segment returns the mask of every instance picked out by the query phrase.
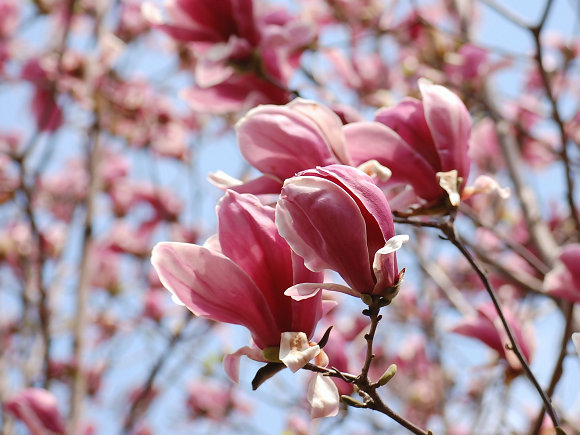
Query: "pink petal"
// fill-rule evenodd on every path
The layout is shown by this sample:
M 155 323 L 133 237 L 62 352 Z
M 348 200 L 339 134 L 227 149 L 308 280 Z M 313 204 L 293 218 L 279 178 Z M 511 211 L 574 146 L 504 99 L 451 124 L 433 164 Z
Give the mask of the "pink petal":
M 391 170 L 393 174 L 391 182 L 403 182 L 411 184 L 418 196 L 427 199 L 439 198 L 442 192 L 435 178 L 435 171 L 425 158 L 404 141 L 397 133 L 388 127 L 378 122 L 359 122 L 349 124 L 344 127 L 348 151 L 355 165 L 374 159 Z
M 278 230 L 297 254 L 304 258 L 305 264 L 310 270 L 319 271 L 326 269 L 338 271 L 346 282 L 356 290 L 371 288 L 375 285 L 370 270 L 366 239 L 365 221 L 355 201 L 342 189 L 330 181 L 318 177 L 300 176 L 286 181 L 276 208 L 276 223 Z
M 441 171 L 447 172 L 456 168 L 459 176 L 463 178 L 465 183 L 469 174 L 469 169 L 468 147 L 471 130 L 471 118 L 463 102 L 453 93 L 444 87 L 432 84 L 425 80 L 420 79 L 419 86 L 423 99 L 425 116 L 441 161 Z
M 221 254 L 196 245 L 181 243 L 172 243 L 164 242 L 158 244 L 153 248 L 151 261 L 163 285 L 180 299 L 194 314 L 223 322 L 242 325 L 250 330 L 257 345 L 261 348 L 271 345 L 277 345 L 279 332 L 273 327 L 276 323 L 264 296 L 243 270 L 228 258 Z
M 289 178 L 299 171 L 321 165 L 325 165 L 337 162 L 336 158 L 331 152 L 329 143 L 316 122 L 306 115 L 298 111 L 285 106 L 274 106 L 268 105 L 255 108 L 239 121 L 236 128 L 241 153 L 250 164 L 265 174 L 270 174 L 282 179 Z
M 372 263 L 376 251 L 383 247 L 385 241 L 394 236 L 394 227 L 391 210 L 383 193 L 374 183 L 370 177 L 363 175 L 362 171 L 348 166 L 340 165 L 331 165 L 323 168 L 319 167 L 314 170 L 304 171 L 299 175 L 316 175 L 333 182 L 343 188 L 357 204 L 365 222 L 365 227 L 367 238 L 367 248 L 369 256 L 369 263 Z
M 342 122 L 336 113 L 325 106 L 312 101 L 300 98 L 296 98 L 286 106 L 304 114 L 314 121 L 319 127 L 321 133 L 327 143 L 339 161 L 346 165 L 350 164 L 350 158 L 347 152 L 345 138 L 342 129 Z

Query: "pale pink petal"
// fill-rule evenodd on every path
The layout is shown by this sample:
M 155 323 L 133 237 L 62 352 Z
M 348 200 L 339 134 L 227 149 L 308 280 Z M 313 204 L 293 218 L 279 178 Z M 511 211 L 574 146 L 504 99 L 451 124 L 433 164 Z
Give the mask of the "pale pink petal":
M 473 183 L 473 185 L 470 185 L 465 188 L 462 194 L 462 199 L 466 199 L 474 195 L 479 194 L 491 194 L 495 192 L 500 198 L 505 199 L 509 198 L 510 194 L 510 187 L 502 188 L 496 180 L 489 176 L 485 175 L 479 175 Z
M 460 195 L 458 189 L 458 173 L 456 169 L 446 172 L 437 172 L 436 174 L 439 184 L 443 190 L 448 194 L 449 201 L 453 206 L 457 207 L 460 202 Z
M 551 296 L 568 300 L 573 302 L 580 303 L 580 286 L 578 286 L 574 283 L 572 275 L 566 265 L 560 261 L 559 261 L 551 271 L 545 275 L 543 283 L 543 290 Z
M 368 175 L 372 177 L 376 177 L 380 182 L 386 182 L 390 179 L 392 175 L 392 171 L 387 167 L 382 165 L 376 160 L 370 160 L 361 164 L 357 168 Z
M 308 299 L 317 295 L 322 290 L 335 291 L 357 297 L 361 297 L 360 293 L 348 287 L 339 284 L 329 283 L 300 283 L 289 288 L 283 293 L 287 296 L 291 297 L 293 300 L 298 301 Z
M 302 332 L 282 332 L 280 342 L 279 358 L 293 373 L 300 369 L 320 353 L 321 349 L 318 345 L 310 346 L 307 336 Z
M 565 265 L 569 272 L 573 282 L 575 289 L 580 292 L 580 246 L 579 242 L 574 244 L 570 244 L 563 247 L 560 255 L 559 260 Z
M 224 369 L 227 376 L 235 383 L 239 383 L 239 370 L 240 360 L 243 355 L 255 361 L 262 362 L 267 362 L 263 355 L 262 350 L 255 347 L 244 346 L 233 353 L 224 355 L 223 362 Z
M 311 407 L 311 418 L 318 418 L 334 416 L 338 414 L 339 406 L 339 396 L 338 389 L 330 377 L 324 376 L 320 374 L 315 374 L 309 385 L 307 393 L 307 399 Z
M 219 227 L 218 235 L 223 253 L 247 273 L 250 278 L 258 287 L 271 308 L 271 312 L 276 314 L 276 322 L 282 331 L 291 327 L 292 311 L 287 297 L 283 296 L 283 291 L 294 284 L 293 279 L 293 265 L 290 247 L 279 234 L 274 221 L 275 209 L 262 205 L 257 197 L 247 194 L 242 195 L 230 190 L 222 198 L 217 207 Z

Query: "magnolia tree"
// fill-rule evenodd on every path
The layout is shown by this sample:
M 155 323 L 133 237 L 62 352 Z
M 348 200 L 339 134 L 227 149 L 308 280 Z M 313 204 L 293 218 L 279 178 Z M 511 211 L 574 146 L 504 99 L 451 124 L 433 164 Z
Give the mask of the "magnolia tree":
M 115 2 L 79 0 L 0 0 L 0 434 L 276 433 L 488 433 L 571 434 L 579 432 L 580 312 L 574 308 L 580 300 L 580 164 L 579 11 L 577 3 L 547 0 L 512 6 L 491 0 L 395 1 L 305 0 L 294 2 L 255 0 L 120 0 Z

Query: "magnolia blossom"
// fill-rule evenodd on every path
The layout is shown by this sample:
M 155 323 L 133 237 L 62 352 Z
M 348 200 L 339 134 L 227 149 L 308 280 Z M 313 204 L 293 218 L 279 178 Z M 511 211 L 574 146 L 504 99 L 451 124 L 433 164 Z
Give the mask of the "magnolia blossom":
M 64 434 L 66 430 L 64 421 L 58 409 L 56 397 L 50 391 L 39 388 L 28 388 L 21 391 L 4 402 L 4 408 L 25 424 L 32 435 L 49 435 Z
M 332 270 L 338 272 L 350 288 L 332 284 L 301 284 L 294 286 L 288 293 L 299 300 L 317 293 L 322 287 L 354 295 L 369 294 L 393 297 L 404 273 L 398 271 L 395 252 L 408 240 L 408 236 L 395 236 L 393 221 L 388 203 L 383 193 L 368 175 L 355 168 L 339 165 L 331 165 L 301 172 L 286 181 L 276 208 L 276 222 L 279 231 L 295 252 L 304 258 L 305 265 L 313 271 Z
M 413 98 L 406 98 L 394 107 L 380 109 L 375 116 L 376 122 L 352 123 L 344 127 L 347 149 L 355 165 L 374 159 L 392 171 L 390 185 L 402 184 L 412 187 L 415 198 L 406 198 L 403 203 L 407 205 L 421 202 L 428 206 L 435 205 L 446 196 L 454 206 L 458 204 L 460 195 L 468 178 L 470 167 L 470 161 L 467 153 L 471 128 L 471 119 L 465 106 L 457 96 L 442 86 L 432 84 L 422 78 L 418 84 L 424 100 L 420 101 Z M 405 192 L 405 196 L 410 196 L 410 192 Z
M 193 244 L 164 242 L 156 245 L 153 250 L 151 261 L 158 274 L 162 284 L 182 303 L 196 315 L 217 321 L 245 326 L 251 332 L 256 348 L 248 347 L 243 348 L 225 360 L 226 370 L 232 379 L 238 380 L 237 370 L 240 356 L 245 355 L 260 361 L 285 361 L 286 350 L 295 348 L 295 335 L 300 333 L 307 342 L 313 335 L 316 325 L 322 314 L 321 296 L 304 301 L 295 301 L 285 296 L 283 291 L 296 284 L 305 282 L 316 283 L 322 281 L 322 274 L 308 270 L 301 258 L 296 255 L 278 233 L 274 221 L 274 209 L 262 205 L 258 199 L 252 195 L 228 191 L 217 206 L 218 222 L 218 235 L 209 239 L 203 246 Z M 304 351 L 302 358 L 293 353 L 287 366 L 295 369 L 298 363 L 301 367 L 319 352 L 318 345 L 299 348 L 298 354 Z M 270 348 L 280 349 L 280 354 L 271 352 Z
M 565 299 L 574 302 L 580 302 L 580 271 L 578 266 L 580 263 L 580 244 L 576 243 L 565 246 L 560 253 L 558 264 L 545 277 L 543 285 L 544 291 L 552 296 Z

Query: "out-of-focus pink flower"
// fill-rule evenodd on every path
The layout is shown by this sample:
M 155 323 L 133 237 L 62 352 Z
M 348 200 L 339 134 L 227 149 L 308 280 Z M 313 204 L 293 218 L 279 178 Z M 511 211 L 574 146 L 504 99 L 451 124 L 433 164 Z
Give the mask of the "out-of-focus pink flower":
M 322 314 L 321 297 L 299 302 L 285 296 L 283 292 L 292 285 L 303 282 L 321 282 L 322 274 L 312 272 L 305 267 L 302 259 L 296 255 L 278 233 L 274 221 L 274 209 L 262 205 L 256 197 L 228 191 L 218 206 L 218 238 L 212 238 L 203 246 L 180 243 L 159 243 L 153 250 L 151 260 L 164 286 L 169 290 L 196 315 L 222 322 L 243 325 L 249 329 L 258 349 L 280 346 L 282 332 L 303 332 L 310 339 Z
M 129 42 L 149 30 L 150 26 L 147 20 L 143 16 L 141 12 L 141 6 L 142 2 L 139 0 L 124 0 L 121 4 L 121 9 L 119 15 L 119 22 L 115 31 L 115 35 L 125 42 Z
M 386 90 L 391 88 L 391 84 L 389 78 L 389 70 L 381 57 L 378 53 L 366 54 L 368 53 L 355 54 L 349 59 L 339 50 L 332 49 L 324 53 L 333 65 L 340 79 L 344 81 L 347 86 L 355 91 L 364 103 L 378 107 L 385 105 L 388 95 Z
M 237 191 L 256 193 L 278 193 L 282 186 L 283 181 L 301 170 L 338 163 L 348 164 L 350 160 L 346 153 L 345 140 L 340 119 L 333 111 L 315 102 L 301 99 L 296 99 L 285 106 L 264 105 L 251 110 L 240 120 L 236 126 L 239 147 L 243 156 L 250 164 L 263 173 L 264 177 L 249 182 L 243 185 L 231 186 L 225 185 Z
M 313 28 L 297 21 L 282 8 L 267 8 L 255 9 L 253 0 L 220 0 L 210 6 L 202 0 L 181 0 L 165 5 L 169 20 L 164 19 L 160 10 L 150 3 L 144 5 L 143 11 L 154 26 L 162 30 L 178 41 L 192 46 L 197 60 L 195 64 L 195 87 L 186 91 L 184 97 L 194 109 L 206 112 L 222 113 L 247 109 L 258 104 L 269 103 L 282 104 L 288 101 L 289 93 L 286 89 L 290 75 L 297 65 L 301 52 L 315 39 Z
M 406 98 L 394 107 L 380 109 L 375 116 L 376 122 L 349 123 L 344 129 L 348 151 L 355 165 L 371 160 L 376 160 L 393 171 L 389 184 L 402 184 L 412 186 L 415 195 L 423 200 L 427 206 L 437 204 L 447 195 L 452 204 L 457 205 L 460 194 L 467 180 L 470 168 L 470 161 L 467 153 L 471 128 L 471 119 L 465 106 L 457 96 L 442 86 L 432 84 L 425 80 L 419 80 L 419 87 L 423 97 L 422 101 L 411 98 Z
M 20 3 L 16 0 L 0 0 L 0 39 L 7 39 L 15 32 L 19 25 L 20 17 Z
M 544 291 L 552 296 L 565 299 L 574 302 L 580 302 L 580 244 L 571 244 L 564 247 L 560 254 L 558 264 L 545 277 L 543 285 Z
M 187 406 L 192 418 L 205 417 L 217 421 L 222 421 L 233 411 L 240 411 L 247 414 L 251 410 L 245 402 L 238 400 L 232 388 L 214 381 L 206 379 L 199 379 L 190 383 L 188 387 Z
M 58 409 L 58 405 L 56 397 L 49 391 L 41 388 L 28 388 L 21 391 L 4 402 L 4 408 L 25 424 L 30 431 L 32 435 L 49 435 L 64 434 L 66 429 L 65 424 Z
M 358 169 L 341 165 L 331 165 L 301 172 L 286 181 L 276 208 L 276 222 L 279 231 L 296 253 L 303 257 L 307 268 L 317 271 L 328 269 L 338 272 L 350 287 L 338 286 L 331 288 L 354 295 L 369 294 L 393 297 L 402 277 L 398 269 L 395 252 L 408 240 L 408 236 L 395 236 L 392 215 L 386 198 L 370 177 Z M 311 284 L 296 285 L 288 294 L 299 299 L 315 294 L 322 287 Z
M 42 131 L 54 132 L 63 124 L 63 114 L 62 110 L 58 105 L 55 98 L 55 91 L 51 89 L 52 85 L 50 79 L 52 78 L 50 72 L 44 67 L 40 59 L 31 59 L 24 66 L 21 74 L 22 78 L 31 82 L 34 86 L 34 90 L 31 105 L 38 129 Z
M 473 90 L 477 90 L 481 88 L 484 79 L 490 74 L 502 68 L 509 66 L 511 62 L 510 60 L 491 62 L 487 50 L 472 44 L 468 43 L 462 45 L 456 53 L 447 53 L 445 60 L 444 72 L 450 83 L 463 88 L 468 87 Z
M 509 343 L 507 334 L 492 303 L 481 304 L 477 309 L 477 316 L 467 316 L 450 330 L 450 331 L 463 335 L 477 339 L 481 341 L 498 353 L 500 357 L 507 361 L 511 369 L 517 373 L 521 372 L 522 368 L 520 363 L 515 354 L 511 351 L 506 349 L 505 345 Z M 533 354 L 534 346 L 534 342 L 531 329 L 523 327 L 522 325 L 509 309 L 504 308 L 504 315 L 522 351 L 524 358 L 529 362 Z

